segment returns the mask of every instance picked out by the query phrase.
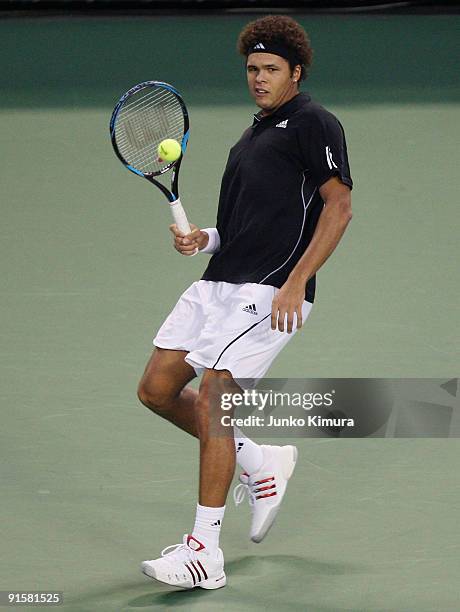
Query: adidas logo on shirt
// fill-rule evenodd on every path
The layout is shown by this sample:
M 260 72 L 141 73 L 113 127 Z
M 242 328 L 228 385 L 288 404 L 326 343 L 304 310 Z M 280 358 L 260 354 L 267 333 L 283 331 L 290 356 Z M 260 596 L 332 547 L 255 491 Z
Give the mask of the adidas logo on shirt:
M 255 304 L 253 304 L 245 306 L 241 309 L 245 312 L 247 312 L 251 314 L 256 315 L 258 314 L 256 308 Z
M 286 119 L 275 125 L 277 126 L 274 127 L 286 128 L 288 123 L 288 120 Z
M 264 47 L 263 43 L 258 43 L 252 48 L 255 49 L 265 49 L 265 45 Z

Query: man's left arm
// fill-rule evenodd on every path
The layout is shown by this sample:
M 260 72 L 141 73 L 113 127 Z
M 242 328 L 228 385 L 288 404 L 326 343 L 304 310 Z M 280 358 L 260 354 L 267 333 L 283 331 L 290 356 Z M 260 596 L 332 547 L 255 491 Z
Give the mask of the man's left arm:
M 335 249 L 344 233 L 346 228 L 352 217 L 351 206 L 351 192 L 349 187 L 342 183 L 336 175 L 328 180 L 320 187 L 319 191 L 324 203 L 323 209 L 320 216 L 312 239 L 304 253 L 275 297 L 272 304 L 271 328 L 283 332 L 285 320 L 287 313 L 287 332 L 292 333 L 294 313 L 297 317 L 297 330 L 302 326 L 302 305 L 305 299 L 305 288 L 308 281 L 326 261 Z

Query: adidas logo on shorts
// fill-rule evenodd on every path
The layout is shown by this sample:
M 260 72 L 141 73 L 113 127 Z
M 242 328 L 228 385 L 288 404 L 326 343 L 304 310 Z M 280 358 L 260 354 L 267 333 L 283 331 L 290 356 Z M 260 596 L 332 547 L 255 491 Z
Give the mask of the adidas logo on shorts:
M 251 314 L 256 315 L 258 314 L 256 308 L 255 304 L 250 304 L 252 305 L 249 305 L 242 307 L 242 310 Z

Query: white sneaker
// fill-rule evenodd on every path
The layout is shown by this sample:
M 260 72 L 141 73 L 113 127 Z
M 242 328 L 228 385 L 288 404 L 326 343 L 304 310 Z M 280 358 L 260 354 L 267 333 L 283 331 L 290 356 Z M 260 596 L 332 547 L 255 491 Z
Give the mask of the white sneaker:
M 217 589 L 226 585 L 226 576 L 224 570 L 224 559 L 222 550 L 218 548 L 217 557 L 212 557 L 204 545 L 191 535 L 184 534 L 183 543 L 169 546 L 162 551 L 160 558 L 142 562 L 141 569 L 144 574 L 161 582 L 186 589 L 197 587 L 205 589 Z
M 285 493 L 288 481 L 292 475 L 296 463 L 298 452 L 296 447 L 290 445 L 284 446 L 261 445 L 264 457 L 262 467 L 255 473 L 250 475 L 244 473 L 239 476 L 241 483 L 234 488 L 234 500 L 236 505 L 241 504 L 247 492 L 252 514 L 252 521 L 250 533 L 250 539 L 256 543 L 260 543 L 266 535 L 274 521 Z

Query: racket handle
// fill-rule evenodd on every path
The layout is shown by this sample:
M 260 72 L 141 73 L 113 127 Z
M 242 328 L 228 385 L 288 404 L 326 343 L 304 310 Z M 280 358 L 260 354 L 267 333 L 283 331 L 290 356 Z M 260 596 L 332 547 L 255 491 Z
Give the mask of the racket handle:
M 191 229 L 185 211 L 179 198 L 170 204 L 171 210 L 173 217 L 178 229 L 183 233 L 187 234 L 191 233 Z M 197 254 L 198 250 L 196 250 L 193 255 Z
M 177 226 L 180 231 L 185 234 L 190 234 L 191 230 L 185 211 L 181 203 L 180 198 L 170 203 L 172 215 Z

